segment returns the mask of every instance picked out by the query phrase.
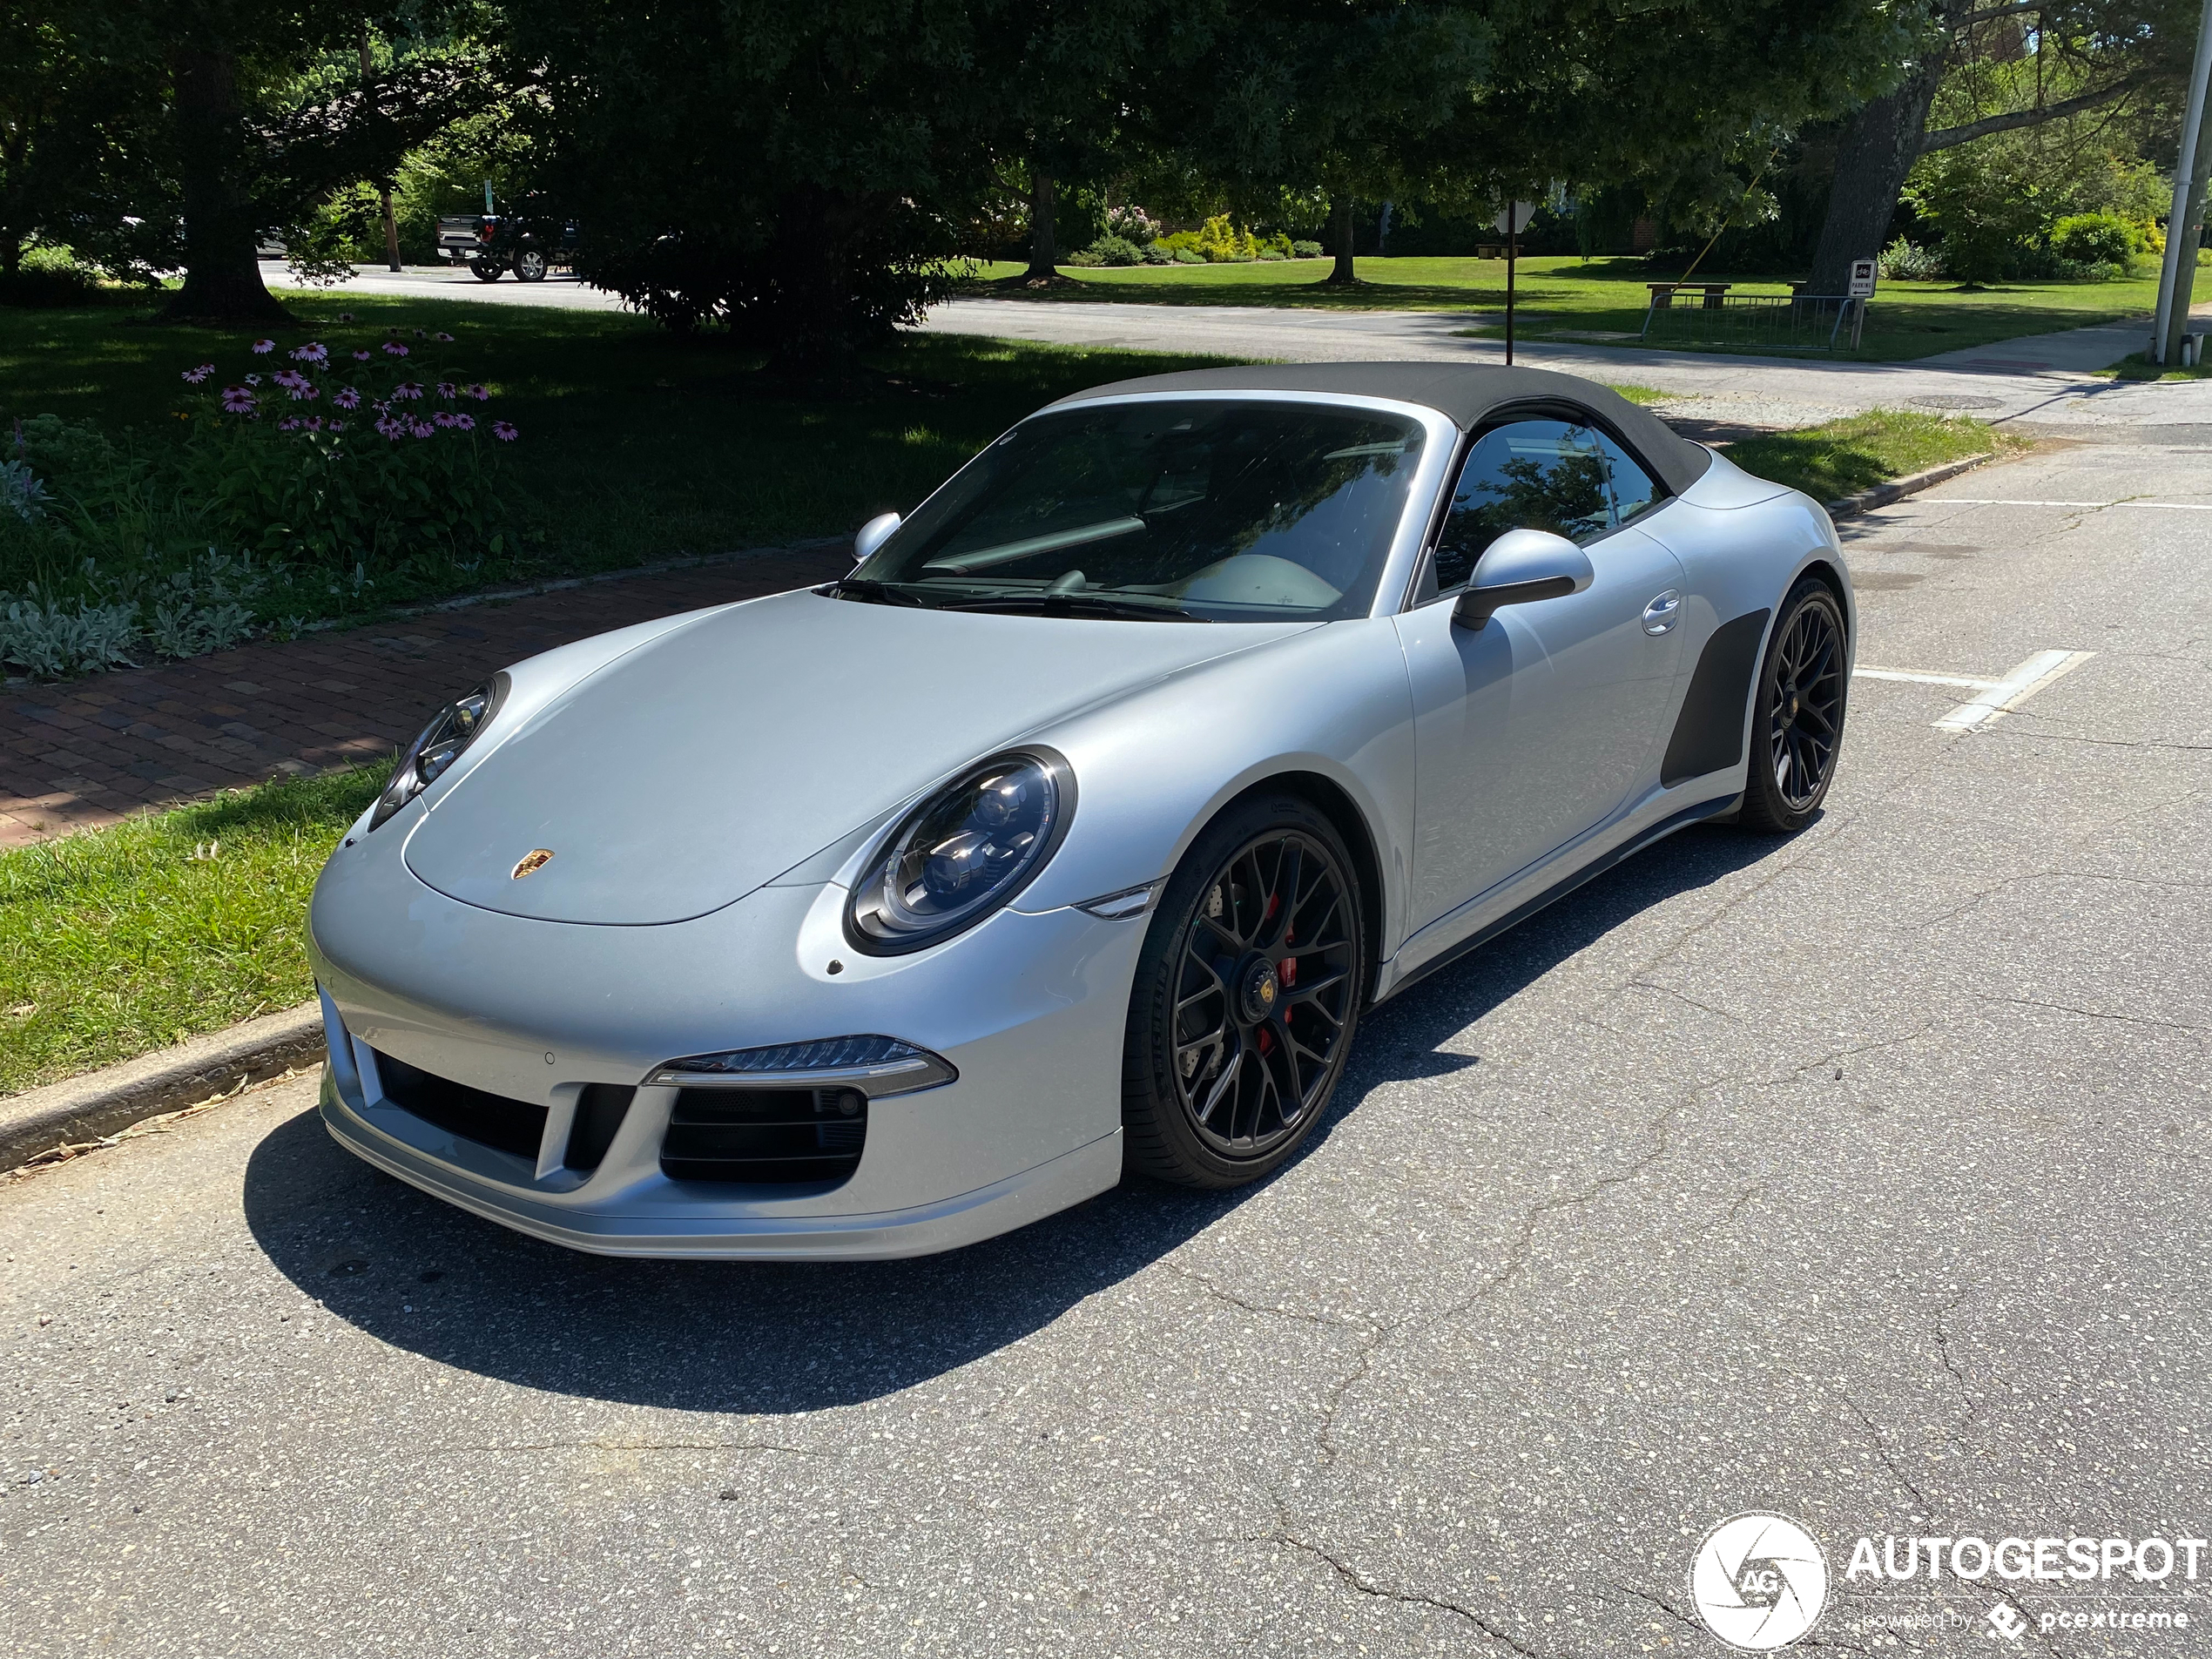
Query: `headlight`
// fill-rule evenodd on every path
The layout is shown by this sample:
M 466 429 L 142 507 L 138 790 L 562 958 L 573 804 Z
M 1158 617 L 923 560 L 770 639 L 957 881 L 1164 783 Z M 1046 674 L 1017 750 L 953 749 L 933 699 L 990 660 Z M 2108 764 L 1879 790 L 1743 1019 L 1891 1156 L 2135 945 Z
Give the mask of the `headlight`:
M 444 772 L 492 718 L 508 688 L 509 678 L 503 672 L 443 708 L 408 747 L 375 805 L 368 829 L 374 831 Z
M 918 806 L 900 822 L 855 886 L 846 910 L 846 934 L 856 948 L 874 954 L 894 954 L 925 948 L 963 931 L 1015 898 L 1048 860 L 1062 835 L 1074 806 L 1074 779 L 1064 759 L 1047 750 L 1028 750 L 1003 754 L 979 764 Z

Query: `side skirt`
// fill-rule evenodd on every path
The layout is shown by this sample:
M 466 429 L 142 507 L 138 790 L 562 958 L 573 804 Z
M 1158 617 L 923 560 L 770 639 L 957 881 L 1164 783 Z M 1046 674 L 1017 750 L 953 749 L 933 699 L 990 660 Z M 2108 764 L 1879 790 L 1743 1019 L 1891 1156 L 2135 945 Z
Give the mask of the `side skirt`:
M 1703 802 L 1674 813 L 1571 873 L 1413 971 L 1375 1001 L 1386 1001 L 1439 970 L 1456 961 L 1639 852 L 1681 829 L 1737 810 L 1743 799 L 1740 792 Z

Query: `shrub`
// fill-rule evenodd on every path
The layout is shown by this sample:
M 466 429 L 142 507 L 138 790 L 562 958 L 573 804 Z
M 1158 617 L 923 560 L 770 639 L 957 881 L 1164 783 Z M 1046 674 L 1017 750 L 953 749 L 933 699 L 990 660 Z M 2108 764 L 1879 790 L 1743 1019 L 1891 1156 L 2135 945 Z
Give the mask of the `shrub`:
M 1147 246 L 1160 234 L 1161 226 L 1141 208 L 1134 206 L 1109 206 L 1104 216 L 1104 231 L 1107 237 L 1122 239 L 1140 247 Z
M 1097 238 L 1084 252 L 1095 257 L 1093 262 L 1098 266 L 1129 266 L 1145 262 L 1145 251 L 1135 241 L 1118 234 L 1109 234 Z
M 1942 262 L 1935 251 L 1919 247 L 1900 235 L 1878 255 L 1878 266 L 1880 276 L 1886 280 L 1934 280 L 1944 275 Z
M 1078 268 L 1092 268 L 1103 266 L 1107 262 L 1096 253 L 1088 248 L 1066 256 L 1060 263 L 1068 266 Z
M 2051 230 L 2051 248 L 2060 258 L 2080 265 L 2124 267 L 2138 248 L 2141 233 L 2119 215 L 2107 212 L 2073 214 L 2058 219 Z
M 1298 239 L 1291 244 L 1292 258 L 1302 260 L 1318 259 L 1325 256 L 1323 247 L 1317 240 Z
M 1167 265 L 1174 263 L 1176 256 L 1173 251 L 1157 240 L 1145 248 L 1144 261 L 1150 265 Z
M 1209 262 L 1246 262 L 1257 258 L 1257 246 L 1250 232 L 1238 229 L 1226 214 L 1210 217 L 1196 234 L 1191 246 Z
M 135 664 L 129 654 L 137 635 L 135 606 L 88 604 L 80 597 L 72 606 L 36 595 L 19 600 L 0 593 L 0 661 L 17 664 L 37 678 L 53 678 Z
M 25 307 L 79 307 L 96 302 L 102 296 L 98 272 L 79 263 L 69 248 L 37 246 L 24 251 L 15 275 L 0 278 L 0 304 Z
M 1183 247 L 1173 250 L 1174 262 L 1179 264 L 1202 264 L 1209 262 L 1204 255 L 1193 248 Z

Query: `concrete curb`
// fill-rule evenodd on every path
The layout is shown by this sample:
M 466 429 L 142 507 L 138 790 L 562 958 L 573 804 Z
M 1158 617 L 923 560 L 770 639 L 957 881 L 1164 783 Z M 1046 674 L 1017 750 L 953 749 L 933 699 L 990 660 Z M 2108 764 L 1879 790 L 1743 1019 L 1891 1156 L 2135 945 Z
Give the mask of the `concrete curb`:
M 1825 505 L 1831 520 L 1852 516 L 1883 507 L 1996 459 L 1995 450 L 1989 453 L 1947 463 L 1872 487 Z
M 0 1100 L 0 1170 L 11 1169 L 59 1145 L 98 1140 L 148 1118 L 274 1076 L 320 1053 L 324 1042 L 320 1003 L 309 1002 L 78 1076 Z

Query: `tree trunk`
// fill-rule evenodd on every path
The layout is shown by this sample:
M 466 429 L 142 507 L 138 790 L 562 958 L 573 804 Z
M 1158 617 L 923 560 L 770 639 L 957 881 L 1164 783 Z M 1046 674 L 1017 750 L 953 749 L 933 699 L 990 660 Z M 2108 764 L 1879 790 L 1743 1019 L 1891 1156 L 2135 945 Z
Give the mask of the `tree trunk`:
M 1030 262 L 1023 280 L 1029 282 L 1051 282 L 1056 279 L 1057 251 L 1055 238 L 1055 182 L 1050 174 L 1033 163 L 1031 203 L 1032 233 Z
M 1889 93 L 1862 106 L 1848 121 L 1840 141 L 1829 205 L 1804 293 L 1819 296 L 1846 293 L 1851 262 L 1878 256 L 1910 167 L 1923 152 L 1927 117 L 1950 59 L 1951 33 L 1974 10 L 1977 0 L 1938 0 L 1934 22 L 1941 31 L 1906 79 Z
M 1905 179 L 1920 152 L 1920 141 L 1944 67 L 1942 57 L 1932 54 L 1894 91 L 1865 105 L 1851 118 L 1842 135 L 1825 219 L 1817 245 L 1806 293 L 1823 296 L 1846 293 L 1851 262 L 1878 256 Z
M 166 319 L 226 322 L 286 320 L 289 314 L 268 293 L 258 267 L 253 204 L 239 183 L 242 132 L 235 55 L 221 47 L 178 45 L 170 49 L 178 159 L 183 188 L 185 239 L 185 282 L 164 310 Z
M 1352 285 L 1357 282 L 1354 258 L 1355 206 L 1353 199 L 1347 192 L 1332 199 L 1332 236 L 1334 260 L 1331 273 L 1325 280 L 1328 285 Z

